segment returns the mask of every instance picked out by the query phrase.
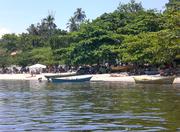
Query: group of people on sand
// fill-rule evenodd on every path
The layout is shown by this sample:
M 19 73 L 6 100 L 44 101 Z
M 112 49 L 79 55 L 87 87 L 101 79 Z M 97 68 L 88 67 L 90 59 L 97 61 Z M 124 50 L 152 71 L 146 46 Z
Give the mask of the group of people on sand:
M 130 65 L 126 64 L 127 65 L 118 65 L 114 66 L 106 65 L 91 65 L 93 66 L 85 65 L 77 67 L 69 66 L 64 65 L 64 66 L 59 65 L 49 66 L 45 67 L 47 68 L 39 69 L 31 69 L 27 66 L 28 67 L 19 67 L 15 66 L 11 67 L 6 67 L 0 68 L 0 74 L 13 74 L 11 73 L 18 74 L 27 73 L 31 75 L 31 77 L 36 76 L 36 74 L 45 73 L 59 73 L 71 71 L 75 71 L 79 74 L 94 74 L 113 73 L 122 73 L 122 72 L 129 75 L 141 75 L 145 74 L 150 75 L 159 74 L 165 76 L 169 75 L 180 74 L 177 69 L 176 69 L 171 65 L 165 65 L 163 68 L 162 66 L 159 70 L 157 67 L 149 66 L 139 66 L 135 67 L 134 65 Z M 123 75 L 124 77 L 124 74 Z
M 0 68 L 0 74 L 18 74 L 29 73 L 35 75 L 33 74 L 46 73 L 52 73 L 65 72 L 69 70 L 69 67 L 55 66 L 46 66 L 48 67 L 41 70 L 37 69 L 29 69 L 28 65 L 27 67 L 12 66 L 14 67 L 4 67 Z
M 13 74 L 11 73 L 18 74 L 25 73 L 29 73 L 29 68 L 21 67 L 2 67 L 4 68 L 0 68 L 0 74 Z

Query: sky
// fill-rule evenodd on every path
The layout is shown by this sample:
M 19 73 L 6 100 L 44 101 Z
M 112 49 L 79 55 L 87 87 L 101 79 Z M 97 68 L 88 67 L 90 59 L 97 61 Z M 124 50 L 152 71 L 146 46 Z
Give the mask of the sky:
M 58 28 L 66 30 L 66 25 L 69 19 L 73 14 L 76 10 L 78 8 L 82 8 L 83 11 L 85 11 L 87 18 L 91 20 L 96 18 L 106 12 L 106 13 L 113 12 L 118 6 L 120 2 L 123 3 L 127 3 L 131 0 L 0 0 L 0 38 L 3 34 L 8 33 L 14 33 L 19 34 L 23 32 L 26 32 L 26 29 L 32 24 L 36 24 L 42 20 L 44 18 L 51 12 L 55 15 L 55 22 L 58 27 Z M 165 3 L 169 2 L 168 1 L 168 0 L 136 0 L 136 2 L 141 2 L 144 8 L 147 9 L 151 9 L 164 10 L 165 6 Z

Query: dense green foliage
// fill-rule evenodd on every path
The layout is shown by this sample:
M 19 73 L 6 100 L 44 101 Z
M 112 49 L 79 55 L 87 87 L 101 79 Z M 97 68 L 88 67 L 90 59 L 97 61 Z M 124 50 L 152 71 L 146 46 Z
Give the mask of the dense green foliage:
M 171 0 L 166 4 L 166 8 L 164 12 L 160 12 L 155 10 L 146 10 L 142 7 L 141 3 L 137 3 L 133 0 L 132 0 L 127 4 L 122 4 L 121 2 L 115 11 L 111 13 L 104 13 L 99 17 L 92 21 L 86 20 L 86 14 L 80 7 L 74 12 L 74 16 L 70 18 L 67 24 L 68 32 L 57 28 L 56 24 L 54 22 L 55 18 L 51 13 L 39 23 L 30 25 L 27 30 L 28 32 L 17 35 L 13 34 L 5 34 L 0 41 L 0 67 L 12 64 L 24 66 L 36 63 L 42 63 L 47 65 L 60 64 L 76 65 L 91 64 L 102 64 L 107 62 L 111 64 L 115 64 L 117 60 L 125 63 L 152 64 L 156 64 L 171 63 L 180 53 L 180 20 L 179 22 L 180 14 L 180 2 L 177 0 Z

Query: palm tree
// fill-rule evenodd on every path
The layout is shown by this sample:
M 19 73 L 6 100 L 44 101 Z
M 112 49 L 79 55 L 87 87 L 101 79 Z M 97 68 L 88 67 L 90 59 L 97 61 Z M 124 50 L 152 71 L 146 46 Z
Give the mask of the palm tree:
M 77 8 L 76 12 L 74 12 L 74 16 L 75 20 L 76 21 L 80 23 L 84 21 L 86 17 L 85 12 L 81 10 L 83 9 L 81 8 Z
M 78 26 L 76 22 L 74 17 L 72 17 L 68 20 L 70 21 L 67 23 L 67 28 L 68 28 L 70 32 L 77 31 L 78 30 Z
M 83 23 L 86 17 L 85 12 L 81 10 L 83 9 L 81 8 L 77 8 L 76 12 L 74 12 L 74 16 L 70 18 L 68 23 L 67 24 L 67 29 L 68 27 L 70 32 L 75 31 L 77 31 L 80 27 L 80 23 L 81 25 L 82 21 Z
M 38 28 L 33 24 L 31 24 L 27 30 L 29 33 L 29 34 L 34 35 L 38 35 Z
M 42 20 L 40 28 L 41 28 L 41 31 L 48 35 L 47 37 L 51 36 L 54 32 L 57 26 L 56 25 L 54 22 L 55 20 L 54 16 L 51 14 L 50 13 L 47 17 Z
M 57 27 L 55 23 L 54 24 L 55 19 L 53 15 L 51 14 L 50 14 L 45 18 L 44 17 L 43 21 L 46 27 L 50 30 L 52 30 L 56 28 Z

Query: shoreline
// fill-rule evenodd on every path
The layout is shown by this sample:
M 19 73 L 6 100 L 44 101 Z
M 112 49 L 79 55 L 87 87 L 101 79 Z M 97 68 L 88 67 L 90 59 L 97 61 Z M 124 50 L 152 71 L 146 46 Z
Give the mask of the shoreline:
M 112 76 L 112 74 L 94 74 L 91 80 L 93 82 L 120 82 L 135 83 L 134 78 L 133 80 L 133 76 Z M 0 80 L 34 80 L 38 81 L 38 78 L 41 78 L 43 82 L 44 81 L 48 81 L 47 80 L 44 75 L 52 75 L 55 73 L 41 73 L 43 74 L 38 74 L 32 77 L 30 74 L 0 74 Z M 180 84 L 180 77 L 176 77 L 173 83 L 174 84 Z M 115 75 L 119 75 L 121 74 L 117 74 Z M 144 75 L 140 75 L 138 76 L 142 76 Z

